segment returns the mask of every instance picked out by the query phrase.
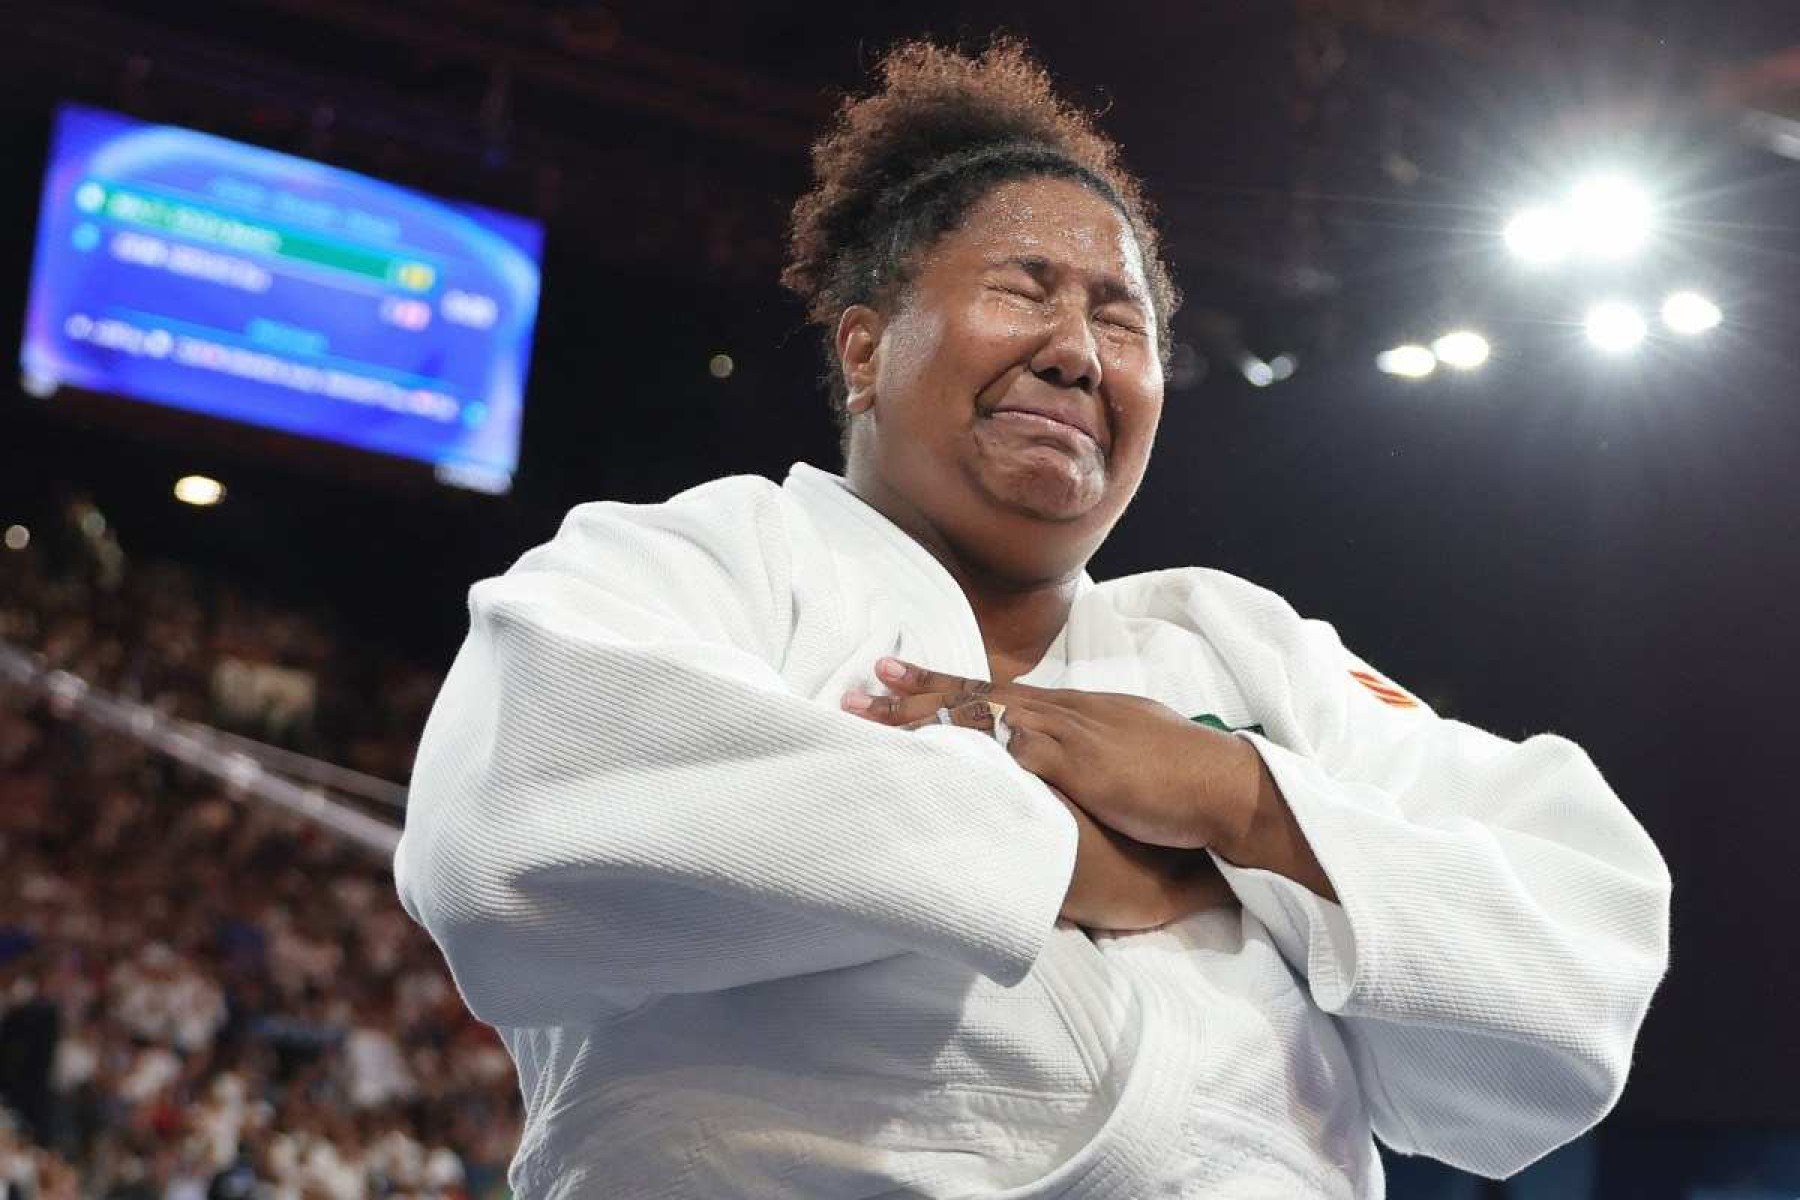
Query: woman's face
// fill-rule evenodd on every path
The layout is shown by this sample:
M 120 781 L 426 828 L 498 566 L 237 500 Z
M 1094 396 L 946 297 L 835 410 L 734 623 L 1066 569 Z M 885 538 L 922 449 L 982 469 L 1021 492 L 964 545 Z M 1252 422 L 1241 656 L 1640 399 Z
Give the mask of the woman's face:
M 1082 567 L 1122 513 L 1142 480 L 1160 415 L 1163 386 L 1156 327 L 1137 242 L 1113 205 L 1072 180 L 1037 178 L 1004 183 L 972 207 L 963 224 L 928 248 L 891 315 L 860 307 L 846 311 L 837 334 L 853 418 L 848 474 L 860 493 L 884 506 L 904 505 L 901 517 L 923 523 L 973 564 L 1017 578 L 1050 578 Z

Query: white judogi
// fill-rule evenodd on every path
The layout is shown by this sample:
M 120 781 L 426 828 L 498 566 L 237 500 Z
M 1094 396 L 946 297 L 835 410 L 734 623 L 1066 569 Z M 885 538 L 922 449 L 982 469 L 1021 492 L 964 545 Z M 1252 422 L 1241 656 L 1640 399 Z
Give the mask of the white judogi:
M 1340 896 L 1341 908 L 1276 875 L 1225 867 L 1242 904 L 1146 933 L 1092 937 L 1056 918 L 1072 869 L 1076 829 L 1057 799 L 981 732 L 943 727 L 901 732 L 841 712 L 837 701 L 886 653 L 963 676 L 987 678 L 986 650 L 961 590 L 936 560 L 832 476 L 801 464 L 781 487 L 755 477 L 723 478 L 658 505 L 588 504 L 574 510 L 555 539 L 471 591 L 472 627 L 424 732 L 396 872 L 402 900 L 441 945 L 470 1009 L 499 1029 L 517 1064 L 529 1119 L 510 1177 L 520 1197 L 950 1197 L 1292 1200 L 1381 1196 L 1383 1183 L 1371 1138 L 1489 1175 L 1511 1173 L 1596 1123 L 1620 1094 L 1640 1020 L 1666 964 L 1669 878 L 1657 851 L 1578 746 L 1549 734 L 1516 743 L 1378 697 L 1328 624 L 1302 619 L 1275 594 L 1214 570 L 1177 569 L 1083 586 L 1062 637 L 1022 683 L 1135 693 L 1250 731 Z

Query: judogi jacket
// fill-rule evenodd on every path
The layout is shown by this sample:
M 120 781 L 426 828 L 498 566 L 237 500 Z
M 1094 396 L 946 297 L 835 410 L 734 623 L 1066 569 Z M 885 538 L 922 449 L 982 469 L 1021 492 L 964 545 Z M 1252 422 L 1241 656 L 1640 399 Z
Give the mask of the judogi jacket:
M 1273 593 L 1226 573 L 1189 567 L 1082 585 L 1064 631 L 1024 684 L 1139 694 L 1249 739 L 1267 763 L 1341 900 L 1333 904 L 1280 875 L 1220 864 L 1241 903 L 1147 932 L 1093 936 L 1057 918 L 1072 872 L 1077 830 L 1062 803 L 983 732 L 943 726 L 898 731 L 839 710 L 885 653 L 966 677 L 988 678 L 983 638 L 957 583 L 928 552 L 827 473 L 798 464 L 781 486 L 756 476 L 719 479 L 657 505 L 587 504 L 572 510 L 556 537 L 470 592 L 471 627 L 424 731 L 395 869 L 401 900 L 437 941 L 472 1012 L 498 1029 L 516 1064 L 528 1119 L 509 1178 L 521 1198 L 769 1197 L 1204 1198 L 1243 1200 L 1380 1197 L 1384 1182 L 1372 1139 L 1492 1177 L 1512 1173 L 1594 1125 L 1619 1097 L 1641 1020 L 1666 964 L 1670 879 L 1657 850 L 1579 747 L 1549 733 L 1515 743 L 1435 714 Z

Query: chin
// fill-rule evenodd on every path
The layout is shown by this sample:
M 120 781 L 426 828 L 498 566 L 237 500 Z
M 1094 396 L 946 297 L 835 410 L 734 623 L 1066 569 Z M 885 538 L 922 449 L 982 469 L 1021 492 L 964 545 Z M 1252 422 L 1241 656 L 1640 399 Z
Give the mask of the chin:
M 1023 515 L 1042 521 L 1063 523 L 1079 521 L 1093 513 L 1106 498 L 1108 475 L 1105 465 L 1098 458 L 1077 460 L 1058 448 L 1043 447 L 1001 463 L 988 461 L 981 472 L 983 487 L 997 502 Z

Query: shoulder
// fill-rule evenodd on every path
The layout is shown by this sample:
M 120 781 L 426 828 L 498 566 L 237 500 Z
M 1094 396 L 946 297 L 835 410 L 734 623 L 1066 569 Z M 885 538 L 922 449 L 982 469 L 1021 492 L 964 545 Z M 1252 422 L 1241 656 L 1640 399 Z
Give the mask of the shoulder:
M 754 475 L 713 479 L 657 503 L 589 502 L 570 509 L 553 538 L 525 552 L 504 574 L 474 584 L 469 597 L 472 616 L 496 620 L 525 616 L 566 633 L 592 626 L 596 636 L 612 637 L 605 629 L 630 628 L 643 638 L 699 638 L 751 648 L 771 657 L 779 652 L 783 632 L 791 623 L 793 563 L 788 505 L 776 483 Z
M 1272 719 L 1279 713 L 1305 711 L 1305 726 L 1314 731 L 1343 729 L 1352 717 L 1361 724 L 1431 714 L 1431 708 L 1350 649 L 1330 622 L 1302 615 L 1291 603 L 1271 589 L 1223 571 L 1204 568 L 1179 568 L 1114 579 L 1094 588 L 1123 623 L 1139 626 L 1135 639 L 1140 646 L 1152 644 L 1152 635 L 1193 637 L 1216 653 L 1245 691 L 1251 709 Z
M 707 481 L 656 503 L 632 503 L 617 501 L 592 501 L 575 506 L 565 517 L 557 538 L 634 528 L 697 535 L 727 535 L 782 517 L 783 497 L 780 487 L 768 478 L 752 475 L 735 475 Z
M 1302 615 L 1293 604 L 1272 589 L 1222 570 L 1187 566 L 1119 578 L 1095 586 L 1101 600 L 1124 624 L 1139 626 L 1138 640 L 1144 643 L 1147 634 L 1159 633 L 1166 638 L 1170 629 L 1198 638 L 1229 662 L 1249 670 L 1280 661 L 1289 673 L 1311 675 L 1332 667 L 1332 673 L 1367 667 L 1347 649 L 1334 626 L 1325 620 Z
M 691 592 L 698 594 L 741 593 L 752 597 L 779 591 L 789 566 L 787 506 L 778 484 L 758 476 L 742 475 L 710 480 L 657 503 L 587 502 L 568 511 L 553 538 L 525 552 L 503 575 L 487 584 L 507 582 L 507 593 L 531 580 L 549 577 L 582 582 L 621 594 Z
M 577 505 L 566 514 L 554 538 L 524 554 L 512 571 L 574 566 L 595 556 L 615 560 L 621 556 L 699 557 L 727 563 L 765 554 L 779 540 L 786 521 L 784 498 L 778 485 L 761 476 L 741 475 L 707 481 L 657 503 L 594 501 Z
M 1172 623 L 1206 632 L 1197 625 L 1260 628 L 1268 632 L 1293 631 L 1306 621 L 1289 602 L 1273 590 L 1236 575 L 1212 568 L 1180 567 L 1126 576 L 1097 584 L 1094 591 L 1116 613 L 1123 618 Z

